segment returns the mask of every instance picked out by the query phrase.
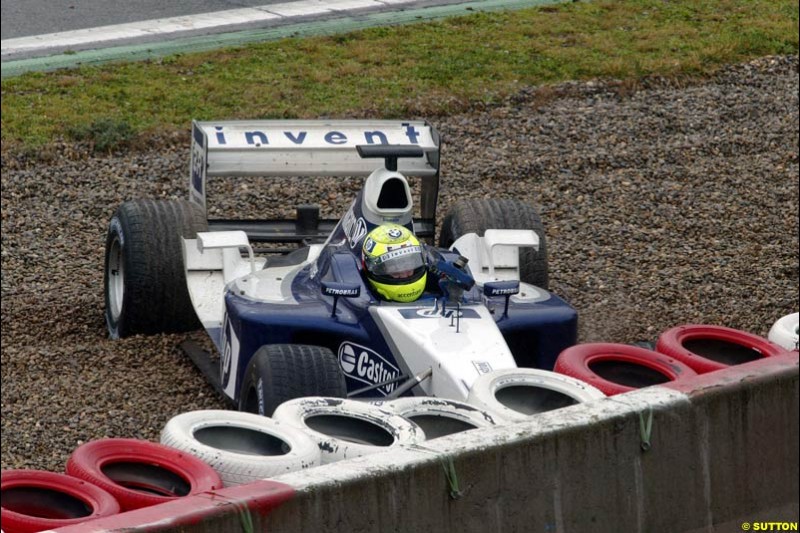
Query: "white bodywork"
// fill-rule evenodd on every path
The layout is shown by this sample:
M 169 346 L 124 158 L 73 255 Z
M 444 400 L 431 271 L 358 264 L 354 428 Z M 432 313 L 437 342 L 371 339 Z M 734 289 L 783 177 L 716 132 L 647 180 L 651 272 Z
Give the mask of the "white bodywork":
M 397 171 L 403 175 L 438 178 L 438 168 L 431 163 L 438 159 L 439 148 L 436 134 L 431 126 L 424 121 L 356 120 L 259 120 L 244 121 L 194 122 L 190 179 L 190 200 L 206 208 L 206 180 L 213 177 L 262 176 L 366 176 L 385 165 L 381 159 L 362 159 L 355 150 L 358 145 L 412 145 L 420 147 L 426 155 L 419 158 L 399 158 Z
M 539 236 L 532 230 L 491 229 L 485 231 L 482 238 L 475 233 L 468 233 L 458 238 L 451 246 L 451 250 L 456 250 L 463 256 L 468 258 L 470 270 L 479 286 L 487 281 L 510 280 L 519 280 L 519 249 L 525 247 L 539 248 Z
M 387 341 L 396 353 L 401 353 L 410 375 L 418 375 L 431 367 L 433 376 L 419 385 L 424 395 L 465 400 L 474 381 L 481 375 L 495 370 L 516 368 L 516 363 L 493 317 L 485 305 L 469 305 L 461 308 L 462 317 L 456 320 L 456 307 L 449 308 L 443 317 L 437 303 L 437 308 L 415 306 L 383 305 L 370 307 L 370 314 L 382 330 Z M 469 233 L 457 239 L 451 247 L 469 260 L 468 264 L 478 286 L 482 287 L 485 282 L 503 280 L 519 280 L 519 249 L 523 247 L 539 248 L 539 237 L 533 230 L 486 230 L 484 237 Z M 544 301 L 550 297 L 549 293 L 528 284 L 520 283 L 520 294 L 512 296 L 514 302 Z M 413 311 L 419 318 L 409 318 L 409 309 Z
M 203 232 L 198 234 L 196 239 L 183 239 L 183 252 L 187 283 L 193 306 L 205 329 L 221 327 L 224 311 L 224 286 L 231 280 L 251 273 L 263 267 L 265 260 L 261 258 L 254 258 L 246 234 L 242 231 L 229 231 L 225 232 Z M 240 248 L 248 249 L 248 258 L 244 259 L 241 255 Z
M 479 304 L 462 306 L 457 319 L 455 307 L 447 307 L 444 317 L 438 300 L 435 308 L 425 305 L 385 303 L 369 307 L 369 311 L 392 350 L 404 363 L 409 376 L 420 374 L 430 368 L 433 374 L 419 385 L 423 395 L 466 400 L 473 383 L 480 375 L 496 370 L 516 368 L 516 363 L 493 317 L 485 305 Z M 257 301 L 292 304 L 294 300 L 289 286 L 296 272 L 317 258 L 324 245 L 311 245 L 307 259 L 300 264 L 270 267 L 264 258 L 254 257 L 245 233 L 241 231 L 200 232 L 195 239 L 183 239 L 187 281 L 193 305 L 204 327 L 209 329 L 222 327 L 225 313 L 224 298 L 226 288 Z M 453 244 L 467 258 L 478 284 L 493 280 L 518 279 L 518 251 L 520 246 L 535 246 L 539 242 L 534 232 L 521 230 L 487 230 L 487 238 L 468 233 Z M 352 343 L 344 343 L 345 355 L 339 354 L 345 373 L 356 380 L 363 378 L 365 385 L 377 381 L 360 375 L 371 371 L 377 354 Z M 540 301 L 550 297 L 547 292 L 523 283 L 519 294 L 512 296 L 515 302 Z M 352 364 L 348 365 L 343 358 L 351 357 Z
M 401 353 L 411 375 L 417 375 L 430 368 L 433 372 L 431 378 L 422 382 L 420 386 L 424 395 L 454 399 L 465 400 L 474 381 L 481 375 L 497 369 L 516 368 L 516 363 L 492 316 L 484 305 L 470 305 L 461 308 L 462 318 L 455 319 L 456 308 L 446 310 L 448 316 L 441 316 L 441 311 L 430 307 L 418 307 L 382 305 L 370 307 L 370 313 L 382 330 L 387 341 L 397 353 Z M 419 318 L 408 318 L 410 312 L 415 313 Z
M 290 280 L 290 274 L 317 258 L 322 245 L 312 245 L 306 260 L 301 264 L 282 267 L 268 268 L 267 260 L 262 257 L 255 257 L 244 231 L 198 232 L 197 239 L 183 239 L 183 249 L 187 283 L 193 306 L 201 322 L 206 329 L 221 327 L 224 319 L 224 298 L 226 286 L 231 282 L 234 290 L 253 299 L 273 303 L 287 302 L 291 300 L 291 292 L 280 289 Z M 247 250 L 247 257 L 242 257 L 241 249 Z
M 413 210 L 410 191 L 404 175 L 422 177 L 421 217 L 434 218 L 438 188 L 439 148 L 438 133 L 424 121 L 268 121 L 194 122 L 190 179 L 190 200 L 202 207 L 206 207 L 206 180 L 218 176 L 367 176 L 360 214 L 373 224 L 410 221 Z M 492 370 L 516 368 L 515 361 L 490 311 L 484 304 L 464 305 L 458 318 L 450 306 L 445 315 L 430 307 L 429 299 L 424 305 L 383 303 L 369 307 L 369 313 L 409 377 L 431 370 L 431 377 L 419 385 L 424 395 L 465 400 L 475 378 Z M 227 289 L 253 300 L 277 304 L 294 304 L 290 283 L 298 271 L 316 260 L 324 245 L 312 245 L 306 259 L 300 264 L 270 267 L 269 261 L 255 256 L 243 231 L 205 232 L 183 242 L 186 277 L 193 305 L 206 330 L 222 330 L 219 336 L 224 375 L 237 375 L 239 343 L 235 332 L 226 333 L 225 296 Z M 519 279 L 519 248 L 540 246 L 537 234 L 529 230 L 487 230 L 482 238 L 474 234 L 463 235 L 453 245 L 467 259 L 479 288 L 487 281 Z M 346 375 L 367 385 L 387 381 L 374 378 L 399 376 L 400 368 L 392 368 L 385 355 L 346 341 L 339 346 L 339 360 Z M 358 145 L 413 145 L 422 149 L 423 157 L 399 158 L 397 171 L 385 170 L 382 159 L 362 159 L 355 150 Z M 384 183 L 396 178 L 404 181 L 406 201 L 387 208 L 378 206 L 378 198 Z M 341 222 L 350 247 L 355 247 L 366 232 L 366 221 L 345 219 Z M 549 298 L 549 293 L 522 283 L 519 292 L 511 301 L 537 301 Z M 235 398 L 234 381 L 223 381 L 227 395 Z M 397 383 L 381 391 L 387 394 Z
M 539 246 L 539 236 L 532 230 L 491 229 L 484 232 L 484 238 L 472 233 L 466 234 L 457 239 L 449 249 L 457 251 L 468 260 L 468 265 L 478 287 L 482 287 L 487 282 L 496 281 L 519 280 L 519 254 L 520 248 L 531 247 L 538 250 Z M 511 297 L 511 301 L 519 303 L 539 301 L 544 301 L 550 298 L 550 294 L 545 290 L 520 281 L 520 290 L 518 294 Z

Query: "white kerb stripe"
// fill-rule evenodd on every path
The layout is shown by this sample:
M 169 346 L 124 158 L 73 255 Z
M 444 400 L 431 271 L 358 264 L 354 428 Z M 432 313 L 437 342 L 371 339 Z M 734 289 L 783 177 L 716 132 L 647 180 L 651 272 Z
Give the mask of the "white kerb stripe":
M 296 2 L 292 2 L 216 12 L 182 16 L 76 30 L 2 40 L 0 43 L 3 56 L 16 53 L 55 48 L 66 48 L 95 43 L 143 37 L 257 22 L 280 18 L 320 14 L 334 11 L 378 7 L 385 7 L 386 3 L 375 0 L 302 0 Z

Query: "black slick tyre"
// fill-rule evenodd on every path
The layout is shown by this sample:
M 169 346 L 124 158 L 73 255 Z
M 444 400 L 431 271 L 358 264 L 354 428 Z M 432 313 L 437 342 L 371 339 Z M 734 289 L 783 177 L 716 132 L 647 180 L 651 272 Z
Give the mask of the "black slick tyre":
M 239 410 L 263 415 L 270 416 L 281 403 L 293 399 L 310 396 L 320 396 L 344 398 L 347 393 L 345 378 L 337 358 L 330 349 L 314 345 L 277 344 L 263 346 L 257 350 L 249 362 L 242 384 L 239 397 Z
M 458 202 L 453 206 L 444 219 L 441 228 L 439 242 L 440 247 L 449 248 L 459 237 L 472 232 L 482 237 L 487 229 L 531 229 L 539 236 L 539 249 L 527 248 L 520 249 L 519 265 L 521 281 L 549 290 L 549 276 L 546 243 L 543 224 L 537 211 L 526 203 L 511 199 L 471 199 Z
M 201 208 L 185 200 L 137 200 L 123 203 L 116 211 L 109 224 L 106 241 L 104 280 L 106 324 L 111 338 L 119 338 L 137 334 L 150 334 L 189 331 L 200 327 L 187 289 L 183 265 L 181 237 L 194 238 L 198 232 L 207 230 L 207 221 Z

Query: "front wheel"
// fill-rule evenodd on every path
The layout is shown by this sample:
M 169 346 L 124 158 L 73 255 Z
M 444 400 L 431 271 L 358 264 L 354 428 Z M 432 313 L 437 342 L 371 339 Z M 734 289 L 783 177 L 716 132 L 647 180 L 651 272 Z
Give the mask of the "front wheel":
M 482 237 L 487 229 L 521 229 L 532 230 L 539 236 L 539 249 L 523 248 L 519 249 L 519 269 L 520 281 L 548 290 L 549 280 L 547 249 L 543 225 L 539 215 L 533 207 L 523 202 L 509 199 L 472 199 L 458 202 L 451 209 L 443 221 L 440 233 L 439 246 L 448 249 L 459 237 L 472 232 Z
M 263 346 L 257 350 L 248 365 L 239 395 L 239 410 L 263 415 L 270 416 L 279 405 L 288 400 L 310 396 L 319 396 L 345 398 L 347 393 L 345 378 L 337 358 L 329 348 L 310 345 L 276 344 Z

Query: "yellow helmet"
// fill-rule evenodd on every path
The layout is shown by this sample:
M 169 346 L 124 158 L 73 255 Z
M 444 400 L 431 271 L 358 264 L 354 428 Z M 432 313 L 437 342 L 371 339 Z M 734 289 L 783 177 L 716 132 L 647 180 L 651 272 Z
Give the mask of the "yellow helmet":
M 384 224 L 375 228 L 366 236 L 362 249 L 363 263 L 367 278 L 373 289 L 382 297 L 388 300 L 402 302 L 410 302 L 415 300 L 423 293 L 426 283 L 427 273 L 422 248 L 417 238 L 406 227 L 395 224 Z

